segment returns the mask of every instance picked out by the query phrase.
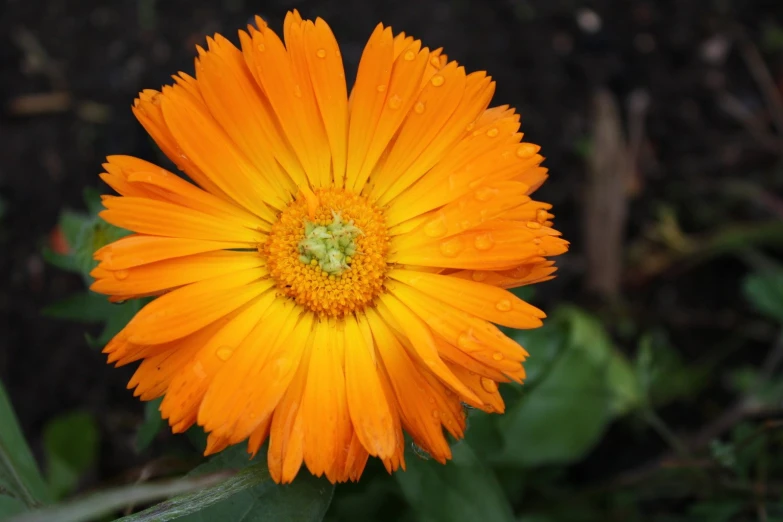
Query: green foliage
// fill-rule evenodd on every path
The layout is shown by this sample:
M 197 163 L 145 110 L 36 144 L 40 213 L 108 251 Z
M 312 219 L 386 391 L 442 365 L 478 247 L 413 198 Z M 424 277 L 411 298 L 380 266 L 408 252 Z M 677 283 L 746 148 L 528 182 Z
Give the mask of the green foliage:
M 521 466 L 567 463 L 580 458 L 595 445 L 611 420 L 637 406 L 640 401 L 640 390 L 636 377 L 624 356 L 614 348 L 609 338 L 597 320 L 574 308 L 565 308 L 551 318 L 543 328 L 517 333 L 516 338 L 524 346 L 529 346 L 533 353 L 527 364 L 529 382 L 524 386 L 521 398 L 507 409 L 506 414 L 497 420 L 500 443 L 500 451 L 492 457 L 494 461 Z
M 758 311 L 766 315 L 779 323 L 783 324 L 783 271 L 777 270 L 770 270 L 772 271 L 755 273 L 746 278 L 744 286 L 745 295 Z
M 97 264 L 93 257 L 94 252 L 103 246 L 129 234 L 129 231 L 110 225 L 98 216 L 101 209 L 99 194 L 93 189 L 87 189 L 84 194 L 85 203 L 88 209 L 88 213 L 69 211 L 64 211 L 60 216 L 58 225 L 68 247 L 68 252 L 64 254 L 55 252 L 48 248 L 44 249 L 44 258 L 52 264 L 64 270 L 81 274 L 88 286 L 92 281 L 89 274 Z
M 0 383 L 0 519 L 25 510 L 29 508 L 35 508 L 47 503 L 51 500 L 51 496 L 41 475 L 19 427 L 18 421 L 2 383 Z
M 47 482 L 53 497 L 59 499 L 74 491 L 81 476 L 95 464 L 99 447 L 99 434 L 97 425 L 92 415 L 85 412 L 73 412 L 58 417 L 50 421 L 44 429 L 43 437 L 47 463 L 46 474 Z
M 303 470 L 291 485 L 276 485 L 268 473 L 264 450 L 252 461 L 241 444 L 225 450 L 192 471 L 190 476 L 196 477 L 226 469 L 242 469 L 234 477 L 213 487 L 169 500 L 137 514 L 122 518 L 122 522 L 162 522 L 175 519 L 180 522 L 204 522 L 216 520 L 226 520 L 242 522 L 277 520 L 295 522 L 314 522 L 322 520 L 334 492 L 334 486 L 324 479 L 315 478 Z
M 46 247 L 43 252 L 44 258 L 56 267 L 81 275 L 89 286 L 92 282 L 92 278 L 89 274 L 98 263 L 92 258 L 95 251 L 105 245 L 127 235 L 128 231 L 112 226 L 101 219 L 97 214 L 102 210 L 99 194 L 93 189 L 87 189 L 84 195 L 85 203 L 88 209 L 88 213 L 66 211 L 61 214 L 58 225 L 68 247 L 68 253 L 57 253 Z M 86 290 L 43 308 L 42 313 L 48 316 L 71 321 L 89 323 L 101 323 L 105 326 L 96 339 L 87 334 L 89 346 L 102 347 L 127 324 L 148 300 L 136 299 L 122 303 L 112 303 L 104 296 Z
M 466 442 L 459 442 L 452 447 L 453 459 L 444 466 L 410 454 L 407 459 L 407 470 L 395 475 L 405 497 L 418 515 L 429 522 L 469 522 L 480 520 L 487 522 L 509 522 L 514 520 L 513 511 L 493 471 L 480 460 Z

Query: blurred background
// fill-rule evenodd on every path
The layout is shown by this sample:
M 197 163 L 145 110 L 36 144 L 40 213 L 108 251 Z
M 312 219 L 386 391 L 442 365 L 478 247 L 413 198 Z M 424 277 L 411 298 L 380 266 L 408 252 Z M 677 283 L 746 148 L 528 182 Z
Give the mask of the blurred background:
M 776 0 L 421 0 L 133 1 L 2 0 L 0 22 L 0 377 L 54 499 L 104 487 L 182 474 L 200 461 L 187 437 L 171 435 L 156 416 L 155 405 L 146 408 L 124 388 L 134 368 L 111 369 L 99 347 L 133 315 L 139 304 L 110 305 L 84 292 L 92 248 L 117 232 L 95 221 L 96 195 L 108 189 L 97 178 L 106 154 L 128 154 L 169 165 L 129 111 L 133 99 L 143 88 L 160 88 L 177 70 L 193 73 L 194 46 L 216 31 L 236 40 L 236 31 L 259 13 L 278 31 L 287 10 L 297 8 L 305 18 L 325 17 L 340 42 L 350 83 L 367 38 L 379 21 L 412 35 L 473 70 L 486 70 L 498 82 L 494 104 L 511 104 L 521 115 L 525 139 L 541 145 L 551 176 L 536 198 L 554 204 L 555 225 L 572 244 L 570 253 L 558 259 L 558 278 L 519 293 L 551 314 L 544 329 L 510 333 L 531 352 L 525 386 L 506 385 L 507 413 L 501 417 L 470 411 L 467 440 L 454 445 L 455 462 L 442 468 L 413 448 L 406 473 L 390 477 L 373 461 L 359 484 L 338 486 L 326 516 L 328 521 L 517 521 L 522 522 L 783 520 L 783 2 Z

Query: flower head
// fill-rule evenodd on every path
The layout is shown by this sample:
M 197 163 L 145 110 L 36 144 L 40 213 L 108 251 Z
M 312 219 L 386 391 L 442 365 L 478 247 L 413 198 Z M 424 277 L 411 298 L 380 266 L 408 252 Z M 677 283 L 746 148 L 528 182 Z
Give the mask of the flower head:
M 484 72 L 472 73 L 416 40 L 379 24 L 364 49 L 354 87 L 348 95 L 338 44 L 324 20 L 305 21 L 294 11 L 284 21 L 284 43 L 261 19 L 239 35 L 240 49 L 218 34 L 208 40 L 208 50 L 198 48 L 195 78 L 179 72 L 173 85 L 140 93 L 132 111 L 165 153 L 193 183 L 148 162 L 128 156 L 109 156 L 102 179 L 121 195 L 104 197 L 103 219 L 135 233 L 97 250 L 93 289 L 118 300 L 156 295 L 105 348 L 109 361 L 120 365 L 142 360 L 129 385 L 143 401 L 164 396 L 160 411 L 178 433 L 197 423 L 209 433 L 207 454 L 246 440 L 253 455 L 268 438 L 268 464 L 275 481 L 291 482 L 302 466 L 335 482 L 359 478 L 370 454 L 381 459 L 390 472 L 403 465 L 404 432 L 441 463 L 451 456 L 444 430 L 459 439 L 465 430 L 463 403 L 490 412 L 504 411 L 497 383 L 523 380 L 526 352 L 493 324 L 525 329 L 539 326 L 544 314 L 506 289 L 549 279 L 555 269 L 547 257 L 565 252 L 568 245 L 551 226 L 550 205 L 529 198 L 547 177 L 537 145 L 522 143 L 518 116 L 507 106 L 488 108 L 495 85 Z

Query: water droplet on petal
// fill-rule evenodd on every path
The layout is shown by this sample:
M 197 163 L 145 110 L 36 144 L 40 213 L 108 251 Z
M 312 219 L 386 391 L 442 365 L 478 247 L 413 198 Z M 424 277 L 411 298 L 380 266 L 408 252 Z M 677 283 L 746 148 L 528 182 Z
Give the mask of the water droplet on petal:
M 265 45 L 263 44 L 258 44 L 257 46 L 257 50 L 261 52 L 264 52 L 265 50 Z
M 540 238 L 535 238 L 534 240 L 533 238 L 533 243 L 537 245 L 540 245 L 542 241 Z
M 532 156 L 537 153 L 540 149 L 540 147 L 534 144 L 530 143 L 523 143 L 519 145 L 516 151 L 517 156 L 521 158 L 527 158 Z
M 437 74 L 432 77 L 430 81 L 433 86 L 438 87 L 444 84 L 445 80 L 445 79 L 442 75 L 438 74 Z
M 494 245 L 494 240 L 489 232 L 487 233 L 481 234 L 475 237 L 474 241 L 474 245 L 477 250 L 485 251 L 491 249 Z
M 499 134 L 499 130 L 495 127 L 491 127 L 486 133 L 488 137 L 495 137 Z
M 475 127 L 475 122 L 470 122 L 466 127 L 466 131 L 468 132 L 472 131 Z
M 216 356 L 223 361 L 225 361 L 229 359 L 233 352 L 233 348 L 226 346 L 220 346 L 216 352 Z
M 510 301 L 506 299 L 497 302 L 496 305 L 497 310 L 502 311 L 509 311 L 512 309 L 512 305 Z
M 418 114 L 422 114 L 425 110 L 425 104 L 420 101 L 416 103 L 414 107 L 414 111 Z
M 377 87 L 377 91 L 380 92 L 382 92 L 386 91 L 387 86 L 384 84 L 379 84 Z
M 404 55 L 404 59 L 407 61 L 411 61 L 415 58 L 416 54 L 413 51 L 409 50 Z
M 438 410 L 432 410 L 432 414 L 433 418 L 437 418 L 439 417 L 439 413 Z
M 496 195 L 499 190 L 494 188 L 489 187 L 485 187 L 476 191 L 474 195 L 475 198 L 480 201 L 487 201 Z
M 196 376 L 197 377 L 202 380 L 206 378 L 207 376 L 202 363 L 198 360 L 192 367 L 193 372 Z
M 443 241 L 440 245 L 440 251 L 444 256 L 449 257 L 456 257 L 465 247 L 463 239 L 459 236 Z
M 325 58 L 327 53 L 326 54 L 326 50 L 322 48 L 319 48 L 316 53 L 317 57 L 321 58 Z
M 432 56 L 430 59 L 430 64 L 435 67 L 440 67 L 440 57 L 438 56 Z
M 127 278 L 129 274 L 128 270 L 123 269 L 112 272 L 116 280 L 123 280 Z
M 479 282 L 484 281 L 487 277 L 488 276 L 487 272 L 483 271 L 474 271 L 472 275 L 472 279 L 475 281 Z
M 528 228 L 533 229 L 539 229 L 541 228 L 541 224 L 537 222 L 533 221 L 530 221 L 526 224 Z
M 402 102 L 402 98 L 398 95 L 394 94 L 396 95 L 391 96 L 389 100 L 388 105 L 390 109 L 395 110 L 399 108 L 401 106 Z
M 434 238 L 442 237 L 446 234 L 447 230 L 447 226 L 443 217 L 444 216 L 438 216 L 426 224 L 424 228 L 424 234 L 429 237 Z
M 492 357 L 496 361 L 500 361 L 503 359 L 503 355 L 499 352 L 495 352 Z
M 485 377 L 481 377 L 480 382 L 483 389 L 489 393 L 497 393 L 498 389 L 496 382 L 490 379 Z

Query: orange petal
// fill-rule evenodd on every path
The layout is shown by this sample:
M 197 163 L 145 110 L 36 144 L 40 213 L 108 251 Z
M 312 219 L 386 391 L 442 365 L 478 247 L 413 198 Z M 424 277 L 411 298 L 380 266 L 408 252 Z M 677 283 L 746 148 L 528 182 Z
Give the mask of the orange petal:
M 258 280 L 266 274 L 263 269 L 255 268 L 198 282 L 178 289 L 159 297 L 147 305 L 132 319 L 121 333 L 132 343 L 143 344 L 158 344 L 183 337 L 209 324 L 233 311 L 273 286 L 274 282 L 268 279 Z
M 394 454 L 396 441 L 392 415 L 381 384 L 375 358 L 375 348 L 371 333 L 362 329 L 354 316 L 345 319 L 345 376 L 348 407 L 352 422 L 358 438 L 371 455 L 386 459 Z
M 535 328 L 542 325 L 541 319 L 547 316 L 542 311 L 523 301 L 508 291 L 488 285 L 450 276 L 395 269 L 388 273 L 389 276 L 453 307 L 491 322 L 514 328 Z

